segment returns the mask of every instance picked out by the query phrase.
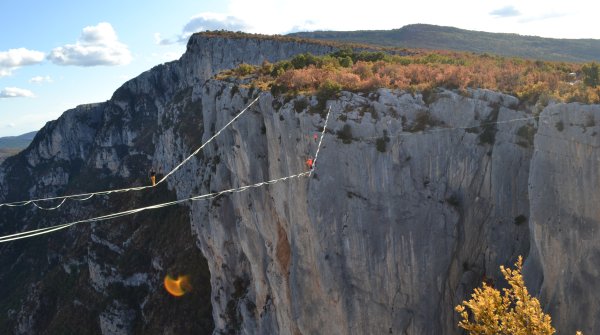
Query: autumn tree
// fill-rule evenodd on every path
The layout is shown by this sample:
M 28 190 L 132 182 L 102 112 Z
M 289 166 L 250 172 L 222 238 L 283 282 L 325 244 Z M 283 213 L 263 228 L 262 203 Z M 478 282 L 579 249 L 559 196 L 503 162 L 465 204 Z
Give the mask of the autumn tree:
M 541 101 L 600 103 L 600 64 L 593 62 L 585 64 L 550 62 L 446 51 L 409 51 L 402 55 L 393 55 L 382 52 L 354 51 L 350 49 L 343 49 L 331 54 L 318 56 L 307 53 L 297 55 L 291 59 L 272 64 L 266 63 L 261 67 L 253 67 L 247 64 L 242 64 L 234 71 L 225 71 L 221 76 L 237 75 L 243 77 L 250 75 L 256 76 L 253 83 L 256 87 L 271 88 L 272 94 L 315 94 L 320 88 L 321 84 L 327 81 L 338 84 L 342 90 L 354 92 L 369 92 L 380 88 L 397 89 L 409 92 L 420 92 L 438 87 L 457 89 L 464 93 L 469 88 L 495 90 L 515 96 L 523 103 L 533 106 Z M 574 85 L 572 74 L 577 73 L 581 78 L 581 85 Z
M 507 288 L 502 289 L 502 293 L 498 290 L 484 282 L 482 287 L 476 288 L 469 301 L 464 301 L 454 309 L 461 315 L 458 326 L 466 330 L 471 335 L 550 335 L 556 333 L 551 324 L 551 317 L 543 312 L 539 300 L 529 294 L 522 276 L 522 259 L 520 255 L 513 269 L 500 267 L 502 273 L 509 285 Z M 583 335 L 579 331 L 575 335 Z

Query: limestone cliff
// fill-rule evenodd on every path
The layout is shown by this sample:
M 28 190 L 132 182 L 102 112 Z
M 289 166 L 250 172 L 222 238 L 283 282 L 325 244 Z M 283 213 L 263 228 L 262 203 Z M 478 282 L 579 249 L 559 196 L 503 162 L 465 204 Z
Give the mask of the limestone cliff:
M 600 331 L 600 324 L 596 319 L 600 306 L 600 300 L 594 293 L 600 286 L 598 263 L 600 255 L 600 238 L 597 233 L 600 228 L 600 200 L 598 190 L 600 186 L 600 150 L 599 130 L 597 123 L 600 118 L 600 107 L 575 104 L 549 106 L 541 115 L 545 117 L 535 137 L 535 150 L 532 158 L 529 186 L 531 213 L 530 227 L 532 246 L 528 264 L 533 285 L 538 285 L 541 299 L 546 305 L 561 333 L 573 333 L 580 328 L 586 334 Z
M 481 123 L 523 118 L 525 113 L 514 109 L 517 101 L 511 97 L 485 91 L 474 91 L 472 98 L 442 90 L 430 98 L 433 102 L 426 104 L 419 95 L 380 90 L 368 95 L 345 94 L 330 103 L 333 114 L 313 179 L 289 182 L 225 197 L 214 203 L 196 203 L 192 208 L 192 226 L 209 263 L 214 299 L 214 314 L 217 329 L 242 331 L 247 333 L 332 334 L 398 333 L 417 334 L 457 333 L 452 309 L 483 276 L 497 277 L 498 267 L 529 251 L 529 230 L 517 217 L 528 216 L 527 180 L 532 150 L 531 138 L 521 136 L 523 129 L 534 129 L 535 122 L 518 122 L 479 127 Z M 217 139 L 218 151 L 209 153 L 221 157 L 208 187 L 203 191 L 223 189 L 302 172 L 304 158 L 316 149 L 311 136 L 323 125 L 322 115 L 294 109 L 304 97 L 287 101 L 267 95 L 261 98 L 257 112 L 235 124 L 232 130 Z M 217 111 L 227 108 L 243 109 L 244 100 L 227 94 L 229 85 L 214 81 L 206 83 L 202 109 L 208 115 L 216 115 L 217 128 L 231 116 Z M 317 105 L 313 98 L 308 105 Z
M 453 309 L 484 277 L 499 280 L 498 267 L 525 255 L 528 282 L 554 317 L 560 333 L 578 328 L 590 334 L 600 329 L 592 318 L 600 307 L 591 292 L 600 286 L 593 264 L 600 245 L 593 234 L 600 223 L 594 190 L 598 185 L 597 158 L 599 105 L 557 104 L 546 107 L 537 119 L 512 96 L 476 89 L 465 94 L 441 89 L 425 95 L 382 89 L 368 93 L 344 93 L 326 103 L 332 112 L 313 177 L 300 178 L 151 213 L 83 226 L 22 242 L 0 245 L 0 331 L 7 333 L 64 333 L 67 328 L 78 333 L 127 334 L 133 333 L 306 334 L 459 334 Z M 247 37 L 235 38 L 199 34 L 192 37 L 182 59 L 152 69 L 124 85 L 105 103 L 77 107 L 42 129 L 30 147 L 0 166 L 0 201 L 144 184 L 150 165 L 169 171 L 258 95 L 258 103 L 156 190 L 94 199 L 88 203 L 69 202 L 59 213 L 14 208 L 0 214 L 0 232 L 7 233 L 230 188 L 304 172 L 306 156 L 314 155 L 317 144 L 312 137 L 324 127 L 324 113 L 314 96 L 282 97 L 258 91 L 238 80 L 209 79 L 217 72 L 244 62 L 254 64 L 288 58 L 300 52 L 327 53 L 334 47 L 297 41 Z M 165 273 L 188 273 L 194 278 L 192 294 L 180 300 L 167 296 L 160 286 Z
M 188 209 L 174 208 L 128 218 L 82 226 L 47 237 L 0 245 L 0 333 L 93 334 L 159 333 L 164 334 L 205 333 L 213 330 L 207 262 L 193 242 Z M 158 66 L 123 85 L 108 102 L 80 106 L 64 113 L 58 120 L 50 122 L 40 131 L 28 149 L 4 162 L 0 169 L 0 200 L 7 201 L 101 190 L 148 183 L 147 175 L 151 166 L 167 168 L 200 144 L 204 131 L 202 105 L 191 97 L 194 85 L 200 86 L 215 73 L 243 62 L 261 64 L 264 60 L 275 61 L 301 53 L 323 54 L 333 50 L 331 46 L 260 38 L 236 38 L 199 34 L 189 39 L 188 50 L 180 60 Z M 172 200 L 188 186 L 190 178 L 199 183 L 204 181 L 188 175 L 176 175 L 171 182 L 183 184 L 178 191 L 164 186 L 152 192 L 95 198 L 87 202 L 68 201 L 59 211 L 49 212 L 24 208 L 3 209 L 0 215 L 0 233 L 5 234 L 104 214 L 143 205 Z M 166 274 L 189 274 L 194 290 L 181 301 L 169 297 L 162 288 L 162 280 Z M 190 170 L 200 160 L 185 167 Z

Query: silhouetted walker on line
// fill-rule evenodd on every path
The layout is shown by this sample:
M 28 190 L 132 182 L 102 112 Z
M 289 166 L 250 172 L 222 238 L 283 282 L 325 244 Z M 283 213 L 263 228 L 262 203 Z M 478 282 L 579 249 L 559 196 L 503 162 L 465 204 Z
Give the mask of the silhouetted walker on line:
M 156 185 L 156 173 L 153 167 L 152 167 L 150 171 L 150 179 L 153 187 L 154 186 Z

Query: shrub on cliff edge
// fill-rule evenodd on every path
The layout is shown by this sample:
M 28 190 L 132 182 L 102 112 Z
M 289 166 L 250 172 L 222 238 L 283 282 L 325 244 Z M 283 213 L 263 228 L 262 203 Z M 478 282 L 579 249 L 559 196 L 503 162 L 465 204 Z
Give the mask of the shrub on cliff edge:
M 458 326 L 466 330 L 471 335 L 549 335 L 554 334 L 556 330 L 551 326 L 551 317 L 543 312 L 538 299 L 530 295 L 525 285 L 522 275 L 522 258 L 520 255 L 513 270 L 500 266 L 501 271 L 510 287 L 502 289 L 502 293 L 498 290 L 484 282 L 482 288 L 476 288 L 469 301 L 464 301 L 454 309 L 460 314 L 461 319 Z M 576 335 L 582 335 L 581 331 L 577 331 Z

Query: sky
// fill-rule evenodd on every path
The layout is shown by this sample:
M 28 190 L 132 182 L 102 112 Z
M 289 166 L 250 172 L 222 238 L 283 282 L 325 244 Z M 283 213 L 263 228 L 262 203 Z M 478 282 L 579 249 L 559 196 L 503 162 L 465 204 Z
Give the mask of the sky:
M 56 119 L 65 111 L 81 104 L 106 101 L 120 85 L 156 65 L 179 58 L 184 51 L 188 37 L 195 31 L 223 29 L 268 34 L 283 34 L 299 31 L 396 29 L 408 24 L 422 23 L 449 26 L 479 31 L 512 33 L 557 38 L 589 38 L 600 39 L 600 31 L 596 24 L 600 4 L 587 0 L 555 1 L 510 0 L 506 1 L 488 0 L 419 1 L 385 0 L 356 1 L 352 0 L 253 0 L 179 0 L 169 1 L 147 0 L 114 0 L 92 1 L 58 0 L 0 0 L 0 137 L 13 136 L 40 129 L 46 122 Z

